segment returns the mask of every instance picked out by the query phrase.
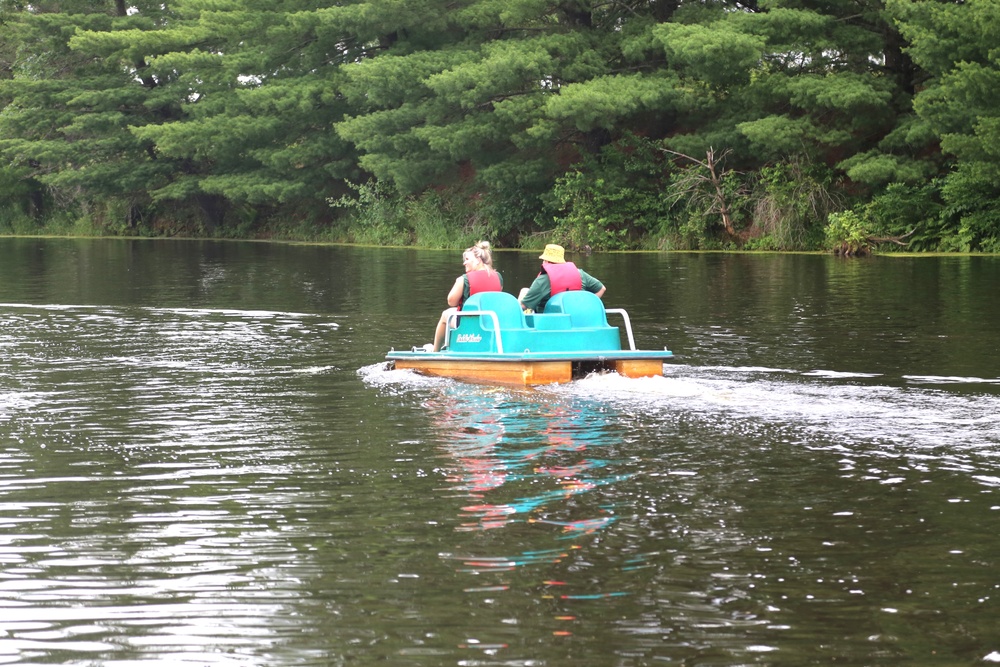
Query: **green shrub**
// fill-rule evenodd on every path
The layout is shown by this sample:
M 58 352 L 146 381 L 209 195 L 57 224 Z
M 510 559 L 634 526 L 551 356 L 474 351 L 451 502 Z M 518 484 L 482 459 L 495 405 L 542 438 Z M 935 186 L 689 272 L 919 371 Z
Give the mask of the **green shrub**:
M 329 202 L 331 206 L 348 209 L 351 213 L 344 218 L 349 225 L 351 240 L 358 243 L 377 245 L 408 245 L 412 240 L 412 230 L 407 221 L 406 200 L 380 181 L 372 180 L 367 183 L 355 186 L 357 197 L 343 197 Z
M 1000 245 L 1000 209 L 995 205 L 1000 193 L 1000 185 L 997 181 L 1000 175 L 997 168 L 988 163 L 970 163 L 966 162 L 948 176 L 942 189 L 942 196 L 945 202 L 942 212 L 943 219 L 950 223 L 943 231 L 941 249 L 963 252 L 976 251 L 991 252 Z
M 407 199 L 406 204 L 407 218 L 413 230 L 413 236 L 415 244 L 422 247 L 439 248 L 448 248 L 462 245 L 467 246 L 462 237 L 463 222 L 464 218 L 461 204 L 455 199 L 443 197 L 435 191 L 428 191 L 418 197 Z
M 839 198 L 835 191 L 831 172 L 823 167 L 805 165 L 801 160 L 794 159 L 786 162 L 763 168 L 758 172 L 753 195 L 754 236 L 769 239 L 768 244 L 772 250 L 797 250 L 814 248 L 819 242 L 824 220 L 839 206 Z
M 0 207 L 0 234 L 15 235 L 25 235 L 38 234 L 41 230 L 38 222 L 33 219 L 22 211 L 20 207 L 15 205 Z
M 935 250 L 940 248 L 944 224 L 941 218 L 944 208 L 940 198 L 941 183 L 937 180 L 919 186 L 900 183 L 894 183 L 887 186 L 883 192 L 877 195 L 861 208 L 861 216 L 871 231 L 881 236 L 907 236 L 907 248 L 915 250 Z
M 668 166 L 661 152 L 652 142 L 634 137 L 627 137 L 621 141 L 605 147 L 599 155 L 586 157 L 577 167 L 557 179 L 552 191 L 555 227 L 552 231 L 552 240 L 573 248 L 589 247 L 596 250 L 619 250 L 639 247 L 643 235 L 663 233 L 671 216 L 669 199 L 662 195 L 663 183 Z
M 849 256 L 868 254 L 870 250 L 869 234 L 861 217 L 853 211 L 845 211 L 830 214 L 824 231 L 826 248 L 837 254 Z

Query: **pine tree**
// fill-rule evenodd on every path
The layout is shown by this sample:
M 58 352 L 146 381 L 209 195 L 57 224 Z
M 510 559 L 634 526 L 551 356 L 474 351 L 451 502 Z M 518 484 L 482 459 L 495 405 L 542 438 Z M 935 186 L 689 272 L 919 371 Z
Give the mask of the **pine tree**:
M 169 80 L 169 100 L 180 112 L 157 123 L 131 128 L 136 138 L 154 147 L 155 156 L 178 165 L 167 181 L 150 192 L 156 200 L 197 200 L 215 226 L 222 223 L 231 206 L 242 206 L 242 217 L 251 219 L 282 204 L 294 211 L 301 201 L 310 212 L 326 211 L 326 198 L 344 193 L 344 178 L 356 174 L 354 152 L 331 131 L 332 123 L 343 115 L 344 103 L 336 93 L 337 62 L 354 56 L 343 45 L 342 33 L 330 33 L 321 19 L 326 3 L 311 1 L 266 1 L 182 0 L 175 3 L 184 28 L 134 33 L 84 33 L 73 40 L 79 47 L 121 57 L 135 47 L 145 52 L 153 75 Z
M 941 250 L 971 250 L 1000 251 L 1000 154 L 1000 63 L 997 58 L 997 39 L 1000 32 L 1000 4 L 995 0 L 971 0 L 962 3 L 906 2 L 891 0 L 889 7 L 900 20 L 901 28 L 910 45 L 907 51 L 928 76 L 914 102 L 915 113 L 940 140 L 941 150 L 954 161 L 941 191 L 946 205 Z
M 155 84 L 144 76 L 142 60 L 134 58 L 127 62 L 108 62 L 70 47 L 72 36 L 78 29 L 105 30 L 148 25 L 151 21 L 144 12 L 150 11 L 162 20 L 160 3 L 136 2 L 75 0 L 8 7 L 7 24 L 12 45 L 17 45 L 8 79 L 0 86 L 6 104 L 0 118 L 0 152 L 23 183 L 42 184 L 50 206 L 71 216 L 107 217 L 115 210 L 122 224 L 133 225 L 149 201 L 148 188 L 170 171 L 168 166 L 155 162 L 149 148 L 128 131 L 129 125 L 141 125 L 154 121 L 157 112 L 148 106 Z M 31 188 L 36 210 L 43 201 L 40 190 Z

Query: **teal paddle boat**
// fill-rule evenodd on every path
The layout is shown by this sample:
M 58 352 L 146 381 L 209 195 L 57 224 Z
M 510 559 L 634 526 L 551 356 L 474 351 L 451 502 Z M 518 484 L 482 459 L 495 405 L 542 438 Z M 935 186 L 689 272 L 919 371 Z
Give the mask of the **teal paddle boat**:
M 525 314 L 514 296 L 504 292 L 483 292 L 471 296 L 457 313 L 457 327 L 448 331 L 445 344 L 438 353 L 419 348 L 405 351 L 391 350 L 386 357 L 390 368 L 412 370 L 420 373 L 478 382 L 518 385 L 534 385 L 567 382 L 595 372 L 614 372 L 627 377 L 645 377 L 663 375 L 663 362 L 674 355 L 668 350 L 653 351 L 636 349 L 629 316 L 624 309 L 606 309 L 600 298 L 587 291 L 568 291 L 551 296 L 542 313 Z M 608 314 L 622 317 L 628 348 L 622 348 L 620 328 L 608 324 Z

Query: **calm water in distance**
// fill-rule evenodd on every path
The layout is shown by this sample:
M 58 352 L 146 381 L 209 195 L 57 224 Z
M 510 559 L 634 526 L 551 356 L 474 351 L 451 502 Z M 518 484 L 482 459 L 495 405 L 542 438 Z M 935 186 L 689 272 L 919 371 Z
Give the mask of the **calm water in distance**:
M 0 664 L 285 666 L 390 665 L 638 666 L 643 665 L 974 665 L 1000 662 L 1000 299 L 1000 257 L 882 257 L 847 261 L 819 255 L 624 254 L 570 257 L 607 284 L 606 304 L 628 309 L 640 348 L 670 348 L 678 355 L 661 378 L 629 380 L 607 375 L 532 391 L 480 386 L 384 370 L 384 352 L 427 342 L 462 260 L 457 252 L 184 241 L 0 239 Z M 498 252 L 495 261 L 511 293 L 537 273 L 536 253 Z

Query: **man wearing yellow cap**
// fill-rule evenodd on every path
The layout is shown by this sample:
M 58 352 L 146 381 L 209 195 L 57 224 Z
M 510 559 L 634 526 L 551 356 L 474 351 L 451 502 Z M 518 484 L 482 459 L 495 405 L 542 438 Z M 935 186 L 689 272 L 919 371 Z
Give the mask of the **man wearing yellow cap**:
M 541 312 L 550 297 L 559 292 L 575 290 L 585 290 L 602 297 L 606 290 L 605 286 L 598 280 L 577 267 L 571 262 L 565 262 L 563 246 L 549 243 L 539 257 L 542 261 L 541 271 L 529 288 L 521 288 L 518 298 L 522 308 L 529 312 Z

